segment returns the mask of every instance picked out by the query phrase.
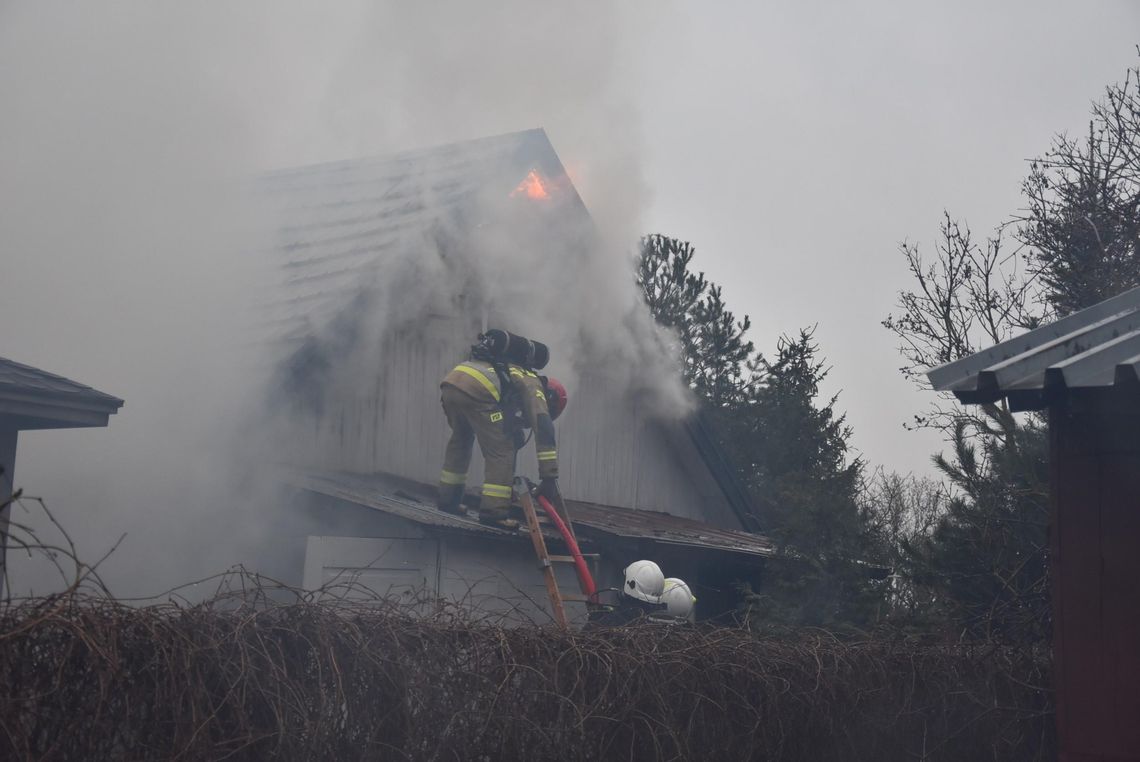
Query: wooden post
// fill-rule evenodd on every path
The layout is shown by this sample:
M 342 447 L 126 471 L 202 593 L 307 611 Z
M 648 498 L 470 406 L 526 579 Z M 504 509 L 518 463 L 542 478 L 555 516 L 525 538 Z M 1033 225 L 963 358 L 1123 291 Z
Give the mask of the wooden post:
M 1072 392 L 1050 410 L 1050 461 L 1052 496 L 1050 532 L 1054 627 L 1054 681 L 1056 688 L 1056 716 L 1060 762 L 1140 762 L 1140 562 L 1140 411 L 1140 399 L 1110 389 Z
M 13 478 L 18 431 L 13 427 L 0 424 L 0 466 L 4 470 L 0 475 L 0 507 L 0 596 L 4 594 L 6 579 L 6 554 L 8 542 L 8 530 L 10 519 L 11 505 L 6 503 L 11 497 L 14 491 L 14 482 Z

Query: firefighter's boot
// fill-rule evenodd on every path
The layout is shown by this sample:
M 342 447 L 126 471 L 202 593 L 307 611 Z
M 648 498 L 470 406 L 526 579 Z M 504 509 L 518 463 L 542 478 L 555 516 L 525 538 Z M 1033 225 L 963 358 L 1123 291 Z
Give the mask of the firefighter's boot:
M 466 510 L 461 504 L 463 496 L 464 488 L 463 484 L 440 484 L 438 488 L 437 501 L 437 506 L 440 511 L 459 516 L 466 516 Z

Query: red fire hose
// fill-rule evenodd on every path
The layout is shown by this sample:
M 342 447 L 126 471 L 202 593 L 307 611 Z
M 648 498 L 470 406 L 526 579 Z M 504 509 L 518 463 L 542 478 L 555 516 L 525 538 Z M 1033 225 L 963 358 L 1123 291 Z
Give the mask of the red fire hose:
M 537 495 L 538 502 L 559 531 L 573 558 L 582 593 L 592 599 L 596 592 L 596 586 L 585 560 L 575 539 L 564 521 L 548 500 L 543 495 Z

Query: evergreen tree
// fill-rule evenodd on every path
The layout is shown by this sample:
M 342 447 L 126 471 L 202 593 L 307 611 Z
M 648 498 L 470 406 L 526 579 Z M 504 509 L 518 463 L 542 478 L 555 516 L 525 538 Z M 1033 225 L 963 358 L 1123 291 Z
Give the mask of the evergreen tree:
M 779 341 L 774 361 L 757 354 L 747 334 L 751 327 L 748 316 L 738 320 L 724 301 L 721 289 L 690 270 L 694 252 L 690 244 L 655 235 L 642 239 L 637 280 L 658 323 L 680 331 L 685 378 L 707 409 L 717 437 L 743 484 L 764 507 L 760 518 L 766 533 L 778 543 L 780 559 L 769 565 L 764 588 L 749 596 L 754 622 L 785 625 L 806 624 L 834 627 L 861 625 L 869 620 L 873 597 L 866 570 L 860 563 L 865 554 L 865 520 L 857 502 L 862 462 L 848 458 L 847 441 L 851 432 L 844 415 L 836 412 L 836 397 L 819 404 L 819 386 L 828 374 L 810 330 Z
M 900 339 L 907 365 L 902 371 L 921 383 L 918 370 L 971 354 L 1050 317 L 1071 313 L 1140 284 L 1140 66 L 1129 70 L 1123 84 L 1108 87 L 1106 99 L 1094 105 L 1088 136 L 1079 142 L 1060 135 L 1046 156 L 1034 162 L 1023 188 L 1028 205 L 1016 232 L 1024 248 L 1011 254 L 1002 250 L 999 236 L 982 248 L 971 243 L 968 230 L 947 219 L 933 264 L 925 262 L 915 246 L 902 247 L 917 288 L 900 294 L 900 314 L 883 321 Z M 1021 641 L 1045 640 L 1049 633 L 1047 457 L 1047 426 L 1039 415 L 1014 415 L 1004 402 L 981 406 L 946 405 L 918 421 L 942 427 L 948 434 L 953 454 L 933 459 L 951 489 L 944 513 L 926 536 L 906 541 L 898 568 L 924 608 L 915 617 L 954 635 Z M 1009 268 L 1020 256 L 1025 266 Z
M 1061 317 L 1140 284 L 1140 66 L 1129 69 L 1123 83 L 1107 87 L 1105 99 L 1094 105 L 1087 136 L 1079 142 L 1060 134 L 1049 152 L 1031 164 L 1031 173 L 1022 187 L 1029 206 L 1019 221 L 1018 238 L 1029 247 L 1029 260 L 1034 273 L 1041 279 L 1047 308 Z
M 694 273 L 689 267 L 696 250 L 689 243 L 655 233 L 641 239 L 636 278 L 646 302 L 658 324 L 675 332 L 680 342 L 684 377 L 687 383 L 692 384 L 696 373 L 697 354 L 692 329 L 693 313 L 709 287 L 703 272 Z
M 687 329 L 690 314 L 705 292 L 708 285 L 703 272 L 693 273 L 690 267 L 695 251 L 689 242 L 655 233 L 641 238 L 637 272 L 637 282 L 655 319 L 660 325 L 681 330 Z
M 950 636 L 1035 639 L 1044 635 L 1042 604 L 1047 608 L 1047 585 L 1043 571 L 1047 563 L 1043 476 L 1047 449 L 1041 422 L 1031 416 L 1016 416 L 1004 401 L 962 408 L 947 395 L 930 413 L 917 419 L 920 425 L 936 426 L 946 432 L 953 453 L 932 458 L 948 482 L 949 496 L 937 521 L 926 525 L 927 534 L 908 538 L 896 548 L 886 548 L 907 592 L 893 614 L 905 624 Z M 899 338 L 907 363 L 902 372 L 924 386 L 924 369 L 969 355 L 1035 324 L 1040 319 L 1041 305 L 1029 298 L 1031 288 L 1022 271 L 1001 269 L 1008 256 L 996 238 L 983 247 L 972 243 L 968 229 L 947 218 L 933 264 L 925 262 L 915 246 L 902 247 L 917 287 L 900 295 L 900 313 L 883 321 Z
M 681 347 L 681 360 L 685 380 L 703 400 L 714 407 L 721 407 L 740 398 L 749 381 L 745 371 L 755 346 L 746 337 L 751 322 L 747 316 L 739 322 L 724 303 L 720 287 L 709 283 L 702 272 L 693 273 L 690 267 L 695 250 L 690 243 L 655 234 L 642 238 L 637 271 L 638 284 L 657 323 L 677 332 Z
M 857 501 L 863 465 L 859 458 L 849 458 L 847 439 L 852 435 L 845 416 L 836 412 L 837 395 L 819 404 L 819 386 L 828 373 L 811 330 L 802 330 L 796 339 L 781 338 L 774 361 L 759 356 L 755 364 L 759 380 L 742 404 L 734 407 L 726 425 L 726 447 L 743 467 L 740 474 L 752 492 L 763 499 L 768 526 L 765 531 L 777 542 L 779 560 L 769 565 L 765 587 L 749 596 L 755 621 L 767 625 L 808 625 L 842 629 L 871 623 L 876 595 L 864 561 L 868 552 L 866 518 Z
M 1050 618 L 1046 527 L 1048 519 L 1047 433 L 1037 420 L 1029 419 L 1008 438 L 984 437 L 972 442 L 967 421 L 961 419 L 953 434 L 953 457 L 936 456 L 935 463 L 953 486 L 946 513 L 931 534 L 908 548 L 908 566 L 928 591 L 936 621 L 949 623 L 949 635 L 1012 642 L 1037 642 L 1049 638 Z
M 751 325 L 748 315 L 739 322 L 723 302 L 721 288 L 710 284 L 703 298 L 693 306 L 689 323 L 690 356 L 686 364 L 689 382 L 702 398 L 716 410 L 743 400 L 753 378 L 747 373 L 749 361 L 754 351 L 754 344 L 745 337 Z

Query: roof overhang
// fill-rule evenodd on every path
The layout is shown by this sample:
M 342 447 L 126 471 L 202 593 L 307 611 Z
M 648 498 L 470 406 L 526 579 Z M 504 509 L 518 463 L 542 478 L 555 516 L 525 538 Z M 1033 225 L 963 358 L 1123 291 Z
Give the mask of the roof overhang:
M 693 520 L 664 513 L 630 509 L 566 500 L 578 537 L 589 542 L 591 538 L 653 543 L 683 549 L 733 555 L 758 560 L 775 554 L 775 547 L 767 537 L 741 531 L 721 529 Z M 360 475 L 341 472 L 287 471 L 283 479 L 292 487 L 374 509 L 438 531 L 465 533 L 486 538 L 525 538 L 520 534 L 482 525 L 472 518 L 454 516 L 435 509 L 432 487 L 385 474 Z M 552 529 L 547 535 L 552 539 L 561 539 Z
M 935 390 L 952 392 L 961 402 L 976 404 L 993 403 L 1005 397 L 1014 411 L 1040 410 L 1064 398 L 1072 389 L 1117 389 L 1127 393 L 1140 393 L 1140 288 L 1131 290 L 967 357 L 930 369 L 926 374 Z
M 118 411 L 123 404 L 122 400 L 70 379 L 0 356 L 0 425 L 9 430 L 96 427 L 106 426 L 110 415 Z
M 114 407 L 86 404 L 80 401 L 64 401 L 48 399 L 36 399 L 34 395 L 10 394 L 0 389 L 0 418 L 10 427 L 19 430 L 95 427 L 103 427 L 107 425 L 111 414 L 117 411 L 118 407 Z

